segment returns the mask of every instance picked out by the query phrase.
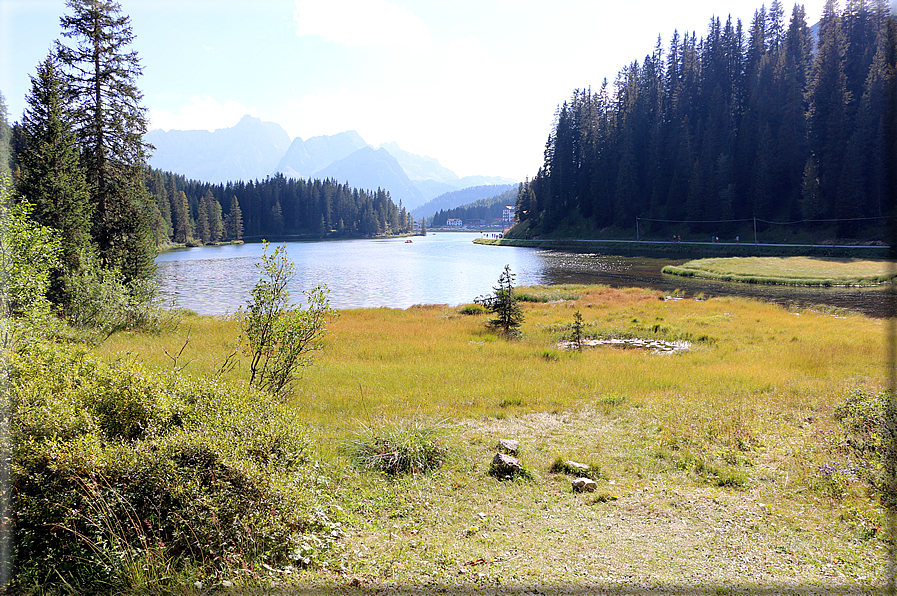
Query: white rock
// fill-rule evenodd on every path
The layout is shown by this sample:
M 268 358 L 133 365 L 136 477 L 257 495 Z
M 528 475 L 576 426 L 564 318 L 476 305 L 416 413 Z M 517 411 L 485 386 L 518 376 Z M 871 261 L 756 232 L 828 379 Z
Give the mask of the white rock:
M 573 480 L 572 484 L 573 488 L 576 492 L 594 492 L 597 487 L 597 483 L 591 479 L 582 477 L 577 479 Z

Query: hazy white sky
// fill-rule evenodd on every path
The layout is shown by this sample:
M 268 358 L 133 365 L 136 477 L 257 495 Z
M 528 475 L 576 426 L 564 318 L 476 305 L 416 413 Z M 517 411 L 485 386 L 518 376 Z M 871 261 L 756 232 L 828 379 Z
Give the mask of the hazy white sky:
M 144 74 L 138 82 L 155 129 L 213 129 L 232 126 L 246 113 L 281 124 L 293 138 L 355 130 L 371 145 L 394 141 L 407 151 L 432 156 L 460 175 L 480 174 L 524 179 L 537 171 L 555 110 L 577 88 L 598 87 L 605 77 L 611 82 L 622 67 L 651 53 L 659 34 L 665 49 L 674 30 L 705 33 L 711 16 L 740 18 L 746 27 L 764 0 L 370 0 L 119 0 L 124 13 L 130 15 Z M 60 36 L 59 17 L 66 13 L 65 0 L 0 0 L 0 86 L 13 121 L 20 120 L 31 74 Z M 810 25 L 819 19 L 825 0 L 804 1 Z M 786 18 L 790 18 L 792 3 L 786 1 Z

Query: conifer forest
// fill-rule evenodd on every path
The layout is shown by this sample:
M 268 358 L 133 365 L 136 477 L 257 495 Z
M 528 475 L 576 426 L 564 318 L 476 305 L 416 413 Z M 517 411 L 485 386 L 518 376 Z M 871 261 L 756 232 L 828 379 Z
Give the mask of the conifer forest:
M 660 39 L 651 53 L 623 68 L 612 85 L 577 90 L 558 108 L 539 172 L 517 195 L 517 212 L 520 224 L 513 235 L 559 234 L 572 228 L 621 229 L 661 230 L 675 223 L 694 233 L 733 230 L 739 221 L 756 218 L 764 222 L 798 222 L 843 237 L 857 237 L 889 216 L 888 194 L 894 151 L 895 20 L 884 0 L 848 0 L 842 11 L 834 0 L 828 0 L 817 31 L 806 23 L 804 8 L 797 4 L 787 20 L 781 0 L 756 11 L 746 31 L 741 21 L 713 17 L 703 38 L 693 32 L 675 33 L 665 49 Z

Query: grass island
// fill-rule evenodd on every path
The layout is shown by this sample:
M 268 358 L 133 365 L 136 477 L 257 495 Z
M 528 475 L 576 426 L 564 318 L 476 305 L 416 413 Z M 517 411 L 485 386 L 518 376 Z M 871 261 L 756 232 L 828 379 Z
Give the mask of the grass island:
M 882 260 L 869 260 L 842 258 L 827 258 L 793 256 L 789 257 L 748 257 L 708 258 L 693 260 L 678 266 L 668 265 L 663 268 L 663 273 L 688 277 L 696 277 L 745 283 L 810 286 L 869 286 L 892 282 L 897 275 L 890 263 Z

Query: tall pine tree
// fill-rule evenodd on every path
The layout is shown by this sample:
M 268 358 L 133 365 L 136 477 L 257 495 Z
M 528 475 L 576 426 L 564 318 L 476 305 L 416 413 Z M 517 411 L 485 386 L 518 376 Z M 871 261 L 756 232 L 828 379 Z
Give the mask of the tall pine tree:
M 122 14 L 119 3 L 107 0 L 67 0 L 71 14 L 61 17 L 62 33 L 72 44 L 57 43 L 57 53 L 76 118 L 74 122 L 91 196 L 95 206 L 92 231 L 102 265 L 118 269 L 128 281 L 150 279 L 154 271 L 154 248 L 151 233 L 153 211 L 149 208 L 150 198 L 144 187 L 143 178 L 148 147 L 142 140 L 148 126 L 145 108 L 141 105 L 142 94 L 136 85 L 136 79 L 142 72 L 137 53 L 129 49 L 134 39 L 129 17 Z
M 70 121 L 70 115 L 65 108 L 63 84 L 52 56 L 38 66 L 36 76 L 31 78 L 31 91 L 27 98 L 28 107 L 23 115 L 22 130 L 24 149 L 20 154 L 20 173 L 18 177 L 18 193 L 34 206 L 32 218 L 42 225 L 59 230 L 61 241 L 61 266 L 52 274 L 49 299 L 65 307 L 73 297 L 66 285 L 67 278 L 81 267 L 83 258 L 90 258 L 94 250 L 90 235 L 91 208 L 85 174 L 79 162 L 79 155 Z

